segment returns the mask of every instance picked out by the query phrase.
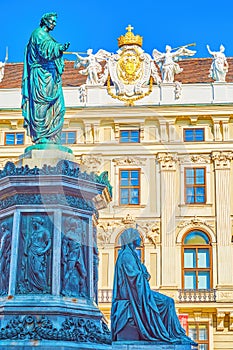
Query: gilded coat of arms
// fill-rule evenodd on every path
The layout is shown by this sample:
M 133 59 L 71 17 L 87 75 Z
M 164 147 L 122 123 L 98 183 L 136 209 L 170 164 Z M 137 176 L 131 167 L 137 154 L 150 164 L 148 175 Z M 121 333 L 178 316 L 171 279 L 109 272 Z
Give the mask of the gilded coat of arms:
M 129 26 L 125 29 L 129 30 L 125 35 L 118 38 L 119 49 L 116 54 L 112 54 L 108 61 L 108 69 L 109 73 L 108 86 L 108 93 L 113 97 L 125 101 L 129 104 L 133 104 L 134 101 L 144 97 L 152 91 L 153 79 L 157 84 L 161 80 L 157 72 L 157 70 L 149 54 L 145 53 L 141 47 L 142 45 L 142 37 L 138 35 L 134 35 L 132 32 L 133 27 Z M 115 93 L 110 86 L 110 79 L 115 87 Z

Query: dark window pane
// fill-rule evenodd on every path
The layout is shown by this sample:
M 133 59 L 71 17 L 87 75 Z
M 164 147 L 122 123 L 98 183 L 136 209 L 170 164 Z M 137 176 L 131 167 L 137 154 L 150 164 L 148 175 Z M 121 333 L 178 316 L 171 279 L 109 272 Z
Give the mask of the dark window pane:
M 185 130 L 185 141 L 186 141 L 190 142 L 194 140 L 193 130 L 191 129 L 189 130 Z
M 70 144 L 74 144 L 76 141 L 76 132 L 68 132 L 68 138 L 67 143 Z
M 18 133 L 20 134 L 16 134 L 16 144 L 20 144 L 20 145 L 24 144 L 24 134 L 22 133 Z
M 210 273 L 209 271 L 205 271 L 203 272 L 198 272 L 198 289 L 209 289 L 210 287 Z
M 132 142 L 139 142 L 139 130 L 125 130 L 123 131 L 124 130 L 120 131 L 120 142 L 124 143 L 129 142 L 129 143 Z
M 15 141 L 15 135 L 13 134 L 6 134 L 6 144 L 9 145 L 14 145 Z
M 204 141 L 204 129 L 198 129 L 194 128 L 192 129 L 185 129 L 184 132 L 184 141 L 188 142 L 203 141 Z
M 184 288 L 187 289 L 196 289 L 196 276 L 195 272 L 185 272 L 184 275 L 184 285 L 185 283 Z
M 194 175 L 194 169 L 186 169 L 186 177 L 192 177 L 193 179 Z
M 121 171 L 121 178 L 128 178 L 129 176 L 129 171 Z
M 196 141 L 204 141 L 204 129 L 196 129 L 196 138 L 195 136 Z
M 184 268 L 195 268 L 196 266 L 196 250 L 194 249 L 185 249 L 184 254 Z

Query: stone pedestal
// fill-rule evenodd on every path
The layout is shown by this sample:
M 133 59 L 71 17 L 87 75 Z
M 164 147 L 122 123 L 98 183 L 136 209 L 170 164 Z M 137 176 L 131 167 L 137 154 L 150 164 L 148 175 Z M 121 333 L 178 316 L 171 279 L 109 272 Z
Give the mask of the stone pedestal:
M 127 341 L 129 342 L 123 341 L 112 342 L 112 350 L 187 350 L 196 349 L 198 348 L 194 348 L 190 345 L 184 344 L 174 345 L 166 343 L 157 342 L 137 341 Z
M 6 350 L 35 349 L 48 350 L 53 348 L 62 349 L 110 349 L 111 337 L 103 316 L 96 303 L 97 299 L 98 265 L 98 251 L 96 243 L 96 226 L 98 219 L 98 210 L 107 206 L 111 198 L 110 194 L 111 188 L 105 174 L 99 176 L 81 172 L 77 163 L 67 160 L 62 160 L 62 154 L 59 155 L 57 164 L 43 164 L 40 150 L 33 150 L 29 160 L 34 167 L 28 166 L 25 157 L 21 158 L 22 166 L 16 166 L 8 161 L 4 169 L 0 171 L 0 348 Z M 36 164 L 38 159 L 42 160 L 37 167 Z

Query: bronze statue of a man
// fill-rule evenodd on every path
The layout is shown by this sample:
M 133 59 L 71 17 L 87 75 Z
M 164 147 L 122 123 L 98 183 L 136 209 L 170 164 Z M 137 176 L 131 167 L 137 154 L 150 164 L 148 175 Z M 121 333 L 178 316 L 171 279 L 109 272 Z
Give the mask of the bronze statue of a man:
M 22 82 L 22 111 L 24 118 L 24 126 L 27 130 L 27 134 L 31 137 L 33 143 L 60 143 L 60 138 L 64 120 L 65 108 L 62 86 L 61 76 L 64 68 L 63 52 L 69 47 L 70 43 L 61 44 L 56 41 L 50 34 L 56 25 L 57 21 L 57 13 L 45 13 L 41 19 L 40 26 L 33 31 L 26 47 L 25 54 L 24 68 Z

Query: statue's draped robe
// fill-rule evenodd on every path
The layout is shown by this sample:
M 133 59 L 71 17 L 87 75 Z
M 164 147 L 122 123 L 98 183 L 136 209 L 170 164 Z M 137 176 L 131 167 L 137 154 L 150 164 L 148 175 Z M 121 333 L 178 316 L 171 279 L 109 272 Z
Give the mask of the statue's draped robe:
M 64 63 L 60 49 L 61 45 L 52 38 L 48 32 L 39 27 L 32 34 L 25 51 L 25 56 L 24 69 L 22 83 L 22 108 L 24 119 L 24 125 L 27 130 L 27 133 L 35 143 L 42 142 L 59 142 L 64 119 L 65 109 L 62 87 L 61 75 L 64 67 Z
M 191 339 L 187 337 L 184 330 L 181 326 L 176 313 L 173 299 L 157 292 L 151 290 L 148 281 L 148 273 L 145 266 L 141 263 L 135 251 L 130 245 L 126 245 L 120 253 L 116 262 L 112 304 L 111 317 L 111 323 L 113 340 L 117 340 L 117 336 L 129 322 L 136 326 L 141 340 L 156 341 L 164 341 L 172 343 L 178 342 L 187 343 L 192 343 Z

